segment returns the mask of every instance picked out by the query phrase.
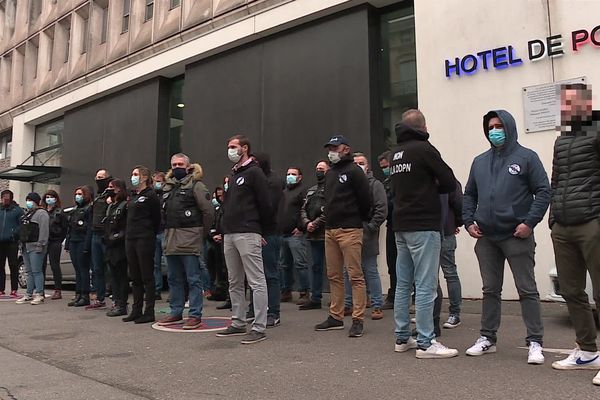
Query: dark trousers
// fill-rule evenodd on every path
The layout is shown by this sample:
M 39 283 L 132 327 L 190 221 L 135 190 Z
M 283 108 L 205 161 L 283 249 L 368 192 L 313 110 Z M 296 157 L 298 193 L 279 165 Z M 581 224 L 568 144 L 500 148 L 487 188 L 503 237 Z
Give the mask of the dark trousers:
M 280 317 L 280 303 L 281 291 L 279 263 L 281 244 L 281 236 L 277 235 L 266 235 L 264 238 L 267 244 L 262 247 L 263 267 L 267 286 L 268 306 L 268 310 L 267 314 L 276 317 Z M 252 313 L 254 308 L 253 301 L 251 300 L 248 308 Z M 252 289 L 250 298 L 253 299 Z
M 396 289 L 397 278 L 396 275 L 396 269 L 397 251 L 394 232 L 390 229 L 387 229 L 386 234 L 386 260 L 388 268 L 388 273 L 390 277 L 390 287 L 388 291 L 388 297 L 393 303 Z
M 126 309 L 129 290 L 129 280 L 127 270 L 127 259 L 123 259 L 116 262 L 109 262 L 109 266 L 111 270 L 111 283 L 113 299 L 114 304 L 120 309 Z
M 223 244 L 208 240 L 205 249 L 206 263 L 213 286 L 213 296 L 217 300 L 224 300 L 228 295 L 228 283 L 227 270 L 225 265 L 223 249 Z
M 70 242 L 69 247 L 70 257 L 75 271 L 76 279 L 76 294 L 89 295 L 91 278 L 90 280 L 90 252 L 85 250 L 85 242 Z
M 6 276 L 5 267 L 7 258 L 8 260 L 10 273 L 11 283 L 11 290 L 18 290 L 18 242 L 0 242 L 0 291 L 5 291 Z
M 51 269 L 53 275 L 54 285 L 54 290 L 61 290 L 62 286 L 62 274 L 60 262 L 62 247 L 62 241 L 48 241 L 48 248 L 46 256 L 43 264 L 43 268 L 44 280 L 46 276 L 47 266 L 48 262 L 50 263 Z
M 438 280 L 437 292 L 437 296 L 434 302 L 433 315 L 434 329 L 434 333 L 437 337 L 441 336 L 440 324 L 441 308 L 442 310 L 443 293 L 440 285 Z
M 552 228 L 551 236 L 553 242 L 560 289 L 562 295 L 566 302 L 576 334 L 576 341 L 581 350 L 593 352 L 597 351 L 596 339 L 597 335 L 594 319 L 593 311 L 589 303 L 588 296 L 585 291 L 586 285 L 586 276 L 589 271 L 593 289 L 593 296 L 598 309 L 600 309 L 600 224 L 597 218 L 587 223 L 573 226 L 566 226 L 555 223 Z
M 155 295 L 154 261 L 155 245 L 155 236 L 150 236 L 152 237 L 127 240 L 126 245 L 127 260 L 129 267 L 129 272 L 132 282 L 133 301 L 131 313 L 141 315 L 145 294 L 146 304 L 144 312 L 145 315 L 154 315 Z

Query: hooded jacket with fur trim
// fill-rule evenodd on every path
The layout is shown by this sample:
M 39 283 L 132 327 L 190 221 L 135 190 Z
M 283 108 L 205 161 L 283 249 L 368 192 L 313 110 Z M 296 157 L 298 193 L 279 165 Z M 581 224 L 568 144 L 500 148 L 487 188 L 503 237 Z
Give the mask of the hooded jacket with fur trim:
M 203 173 L 200 164 L 191 164 L 188 170 L 188 174 L 181 181 L 173 177 L 172 171 L 168 171 L 162 195 L 162 207 L 166 226 L 163 245 L 165 255 L 200 255 L 202 251 L 204 238 L 208 235 L 214 220 L 214 208 L 211 202 L 211 195 L 202 181 Z

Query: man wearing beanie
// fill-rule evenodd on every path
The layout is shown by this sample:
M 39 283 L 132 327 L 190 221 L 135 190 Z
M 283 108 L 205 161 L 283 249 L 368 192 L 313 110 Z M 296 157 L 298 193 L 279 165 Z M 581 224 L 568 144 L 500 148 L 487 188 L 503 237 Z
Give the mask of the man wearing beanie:
M 46 252 L 49 234 L 49 216 L 46 210 L 40 207 L 41 199 L 39 194 L 32 192 L 27 195 L 26 200 L 26 205 L 27 213 L 23 216 L 19 236 L 21 242 L 23 259 L 27 276 L 27 294 L 16 302 L 18 304 L 24 304 L 30 301 L 32 305 L 37 305 L 43 303 L 44 299 L 44 285 L 43 264 Z
M 1 203 L 0 208 L 0 218 L 3 222 L 0 231 L 0 268 L 0 296 L 5 295 L 5 284 L 6 280 L 5 269 L 6 261 L 8 258 L 11 282 L 11 288 L 10 297 L 17 298 L 18 282 L 18 235 L 20 220 L 23 214 L 23 210 L 19 206 L 14 200 L 13 192 L 9 190 L 3 190 L 0 194 Z

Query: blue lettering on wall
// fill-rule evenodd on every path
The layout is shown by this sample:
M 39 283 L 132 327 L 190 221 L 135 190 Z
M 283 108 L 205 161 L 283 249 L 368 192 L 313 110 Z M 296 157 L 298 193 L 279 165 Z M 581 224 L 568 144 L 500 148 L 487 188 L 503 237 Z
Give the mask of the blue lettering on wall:
M 486 50 L 473 54 L 467 54 L 461 58 L 457 57 L 452 60 L 445 60 L 445 73 L 448 78 L 454 75 L 459 76 L 463 74 L 475 74 L 481 66 L 484 70 L 495 69 L 504 69 L 521 65 L 523 64 L 522 58 L 517 57 L 515 48 L 511 45 L 509 46 Z

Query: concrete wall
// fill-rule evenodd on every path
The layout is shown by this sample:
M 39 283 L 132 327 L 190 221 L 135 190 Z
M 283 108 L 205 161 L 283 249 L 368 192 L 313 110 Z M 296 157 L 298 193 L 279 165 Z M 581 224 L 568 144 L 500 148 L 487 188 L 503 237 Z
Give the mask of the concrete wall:
M 593 0 L 507 0 L 494 3 L 493 7 L 479 0 L 420 0 L 415 2 L 419 106 L 425 114 L 432 141 L 453 168 L 459 180 L 465 184 L 473 157 L 490 148 L 482 133 L 482 116 L 490 109 L 504 108 L 513 114 L 517 122 L 520 144 L 537 151 L 550 175 L 553 143 L 557 135 L 553 130 L 525 134 L 522 94 L 522 87 L 583 76 L 593 85 L 597 86 L 594 98 L 595 108 L 600 108 L 600 47 L 586 45 L 576 54 L 570 49 L 570 32 L 580 29 L 590 30 L 600 24 L 600 2 Z M 498 70 L 481 70 L 474 74 L 446 79 L 444 60 L 512 44 L 524 62 L 521 66 Z M 481 282 L 477 263 L 473 250 L 475 242 L 465 231 L 459 235 L 457 259 L 465 297 L 481 297 Z M 547 272 L 554 266 L 553 252 L 546 218 L 535 230 L 537 246 L 536 252 L 538 289 L 543 298 L 551 290 Z M 546 58 L 536 62 L 528 62 L 527 41 L 534 39 L 542 39 L 555 34 L 563 34 L 565 55 L 554 59 Z M 506 272 L 504 298 L 517 298 L 511 274 Z

